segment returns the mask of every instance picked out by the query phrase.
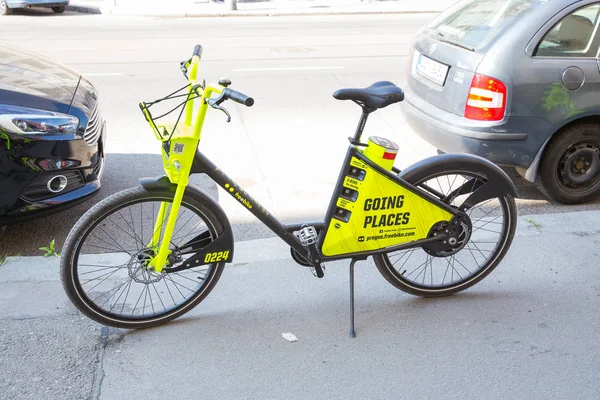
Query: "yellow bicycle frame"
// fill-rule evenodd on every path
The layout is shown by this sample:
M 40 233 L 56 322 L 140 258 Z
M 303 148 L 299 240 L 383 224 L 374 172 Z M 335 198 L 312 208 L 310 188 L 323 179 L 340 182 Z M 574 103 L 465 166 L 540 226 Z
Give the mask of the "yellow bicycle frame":
M 163 146 L 162 155 L 164 170 L 170 181 L 177 186 L 174 198 L 170 208 L 168 202 L 162 202 L 154 229 L 154 233 L 147 247 L 154 248 L 159 246 L 154 258 L 148 263 L 148 268 L 152 267 L 157 272 L 161 273 L 166 264 L 167 259 L 170 254 L 169 246 L 173 233 L 178 214 L 185 190 L 187 186 L 191 169 L 196 151 L 201 138 L 201 134 L 207 110 L 209 106 L 207 101 L 214 93 L 221 94 L 224 87 L 217 84 L 206 85 L 203 89 L 197 82 L 197 75 L 200 58 L 195 54 L 189 63 L 189 79 L 188 100 L 185 104 L 184 112 L 185 116 L 183 120 L 176 124 L 155 126 L 145 104 L 141 102 L 141 107 L 152 129 L 160 140 L 168 143 L 168 153 Z M 194 96 L 199 94 L 201 89 L 200 104 L 194 121 Z M 173 132 L 166 137 L 161 132 Z M 161 234 L 166 218 L 166 225 L 161 239 Z

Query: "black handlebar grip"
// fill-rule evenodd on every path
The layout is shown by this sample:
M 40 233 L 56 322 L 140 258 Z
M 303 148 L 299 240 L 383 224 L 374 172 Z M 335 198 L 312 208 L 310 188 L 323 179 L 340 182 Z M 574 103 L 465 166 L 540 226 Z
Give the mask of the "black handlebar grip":
M 250 107 L 254 104 L 254 99 L 242 93 L 227 88 L 223 90 L 223 93 L 227 98 L 245 106 Z
M 193 52 L 193 56 L 196 56 L 201 57 L 202 51 L 202 46 L 200 45 L 196 45 L 194 48 Z

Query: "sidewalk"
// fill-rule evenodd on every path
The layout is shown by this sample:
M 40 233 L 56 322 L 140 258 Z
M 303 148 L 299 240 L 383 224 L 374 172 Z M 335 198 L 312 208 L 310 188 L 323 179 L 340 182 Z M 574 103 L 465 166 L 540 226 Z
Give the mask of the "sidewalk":
M 241 400 L 245 399 L 304 400 L 427 398 L 446 399 L 470 398 L 591 399 L 600 397 L 598 362 L 600 347 L 597 334 L 600 323 L 600 273 L 597 267 L 600 211 L 519 216 L 517 234 L 507 256 L 493 273 L 475 286 L 455 296 L 438 299 L 421 299 L 398 291 L 383 279 L 370 260 L 356 264 L 356 339 L 348 339 L 348 262 L 329 263 L 324 279 L 315 279 L 306 268 L 299 267 L 287 257 L 288 248 L 277 238 L 237 243 L 235 263 L 227 268 L 214 291 L 201 304 L 180 319 L 153 329 L 129 331 L 103 327 L 85 318 L 68 302 L 60 284 L 57 258 L 30 257 L 10 258 L 0 269 L 0 388 L 1 399 L 198 399 Z M 291 331 L 300 340 L 290 344 L 281 335 Z
M 230 16 L 282 16 L 315 15 L 364 14 L 438 13 L 453 4 L 455 0 L 389 0 L 385 1 L 371 0 L 237 0 L 237 11 L 229 11 L 223 1 L 195 0 L 172 0 L 168 1 L 156 0 L 71 0 L 69 10 L 97 14 L 108 14 L 138 16 L 171 17 L 207 17 Z

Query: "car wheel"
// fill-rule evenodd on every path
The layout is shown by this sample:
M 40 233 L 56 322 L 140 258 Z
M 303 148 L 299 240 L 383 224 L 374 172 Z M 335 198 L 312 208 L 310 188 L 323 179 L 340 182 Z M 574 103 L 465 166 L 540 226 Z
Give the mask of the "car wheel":
M 543 192 L 554 201 L 566 204 L 575 204 L 584 203 L 597 197 L 600 193 L 600 125 L 594 124 L 578 124 L 566 128 L 552 139 L 544 152 L 540 166 L 540 178 L 539 183 Z
M 7 0 L 0 0 L 0 16 L 6 15 L 10 15 L 12 12 L 12 10 L 7 6 L 6 1 Z
M 66 6 L 58 6 L 56 7 L 52 7 L 52 11 L 59 14 L 64 12 L 66 8 Z

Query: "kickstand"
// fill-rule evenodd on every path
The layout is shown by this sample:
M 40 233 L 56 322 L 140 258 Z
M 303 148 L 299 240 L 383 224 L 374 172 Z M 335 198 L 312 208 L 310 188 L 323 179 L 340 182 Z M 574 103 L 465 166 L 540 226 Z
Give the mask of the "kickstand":
M 355 338 L 356 336 L 354 322 L 354 269 L 355 263 L 359 260 L 355 259 L 352 259 L 349 270 L 350 272 L 350 327 L 349 338 Z

